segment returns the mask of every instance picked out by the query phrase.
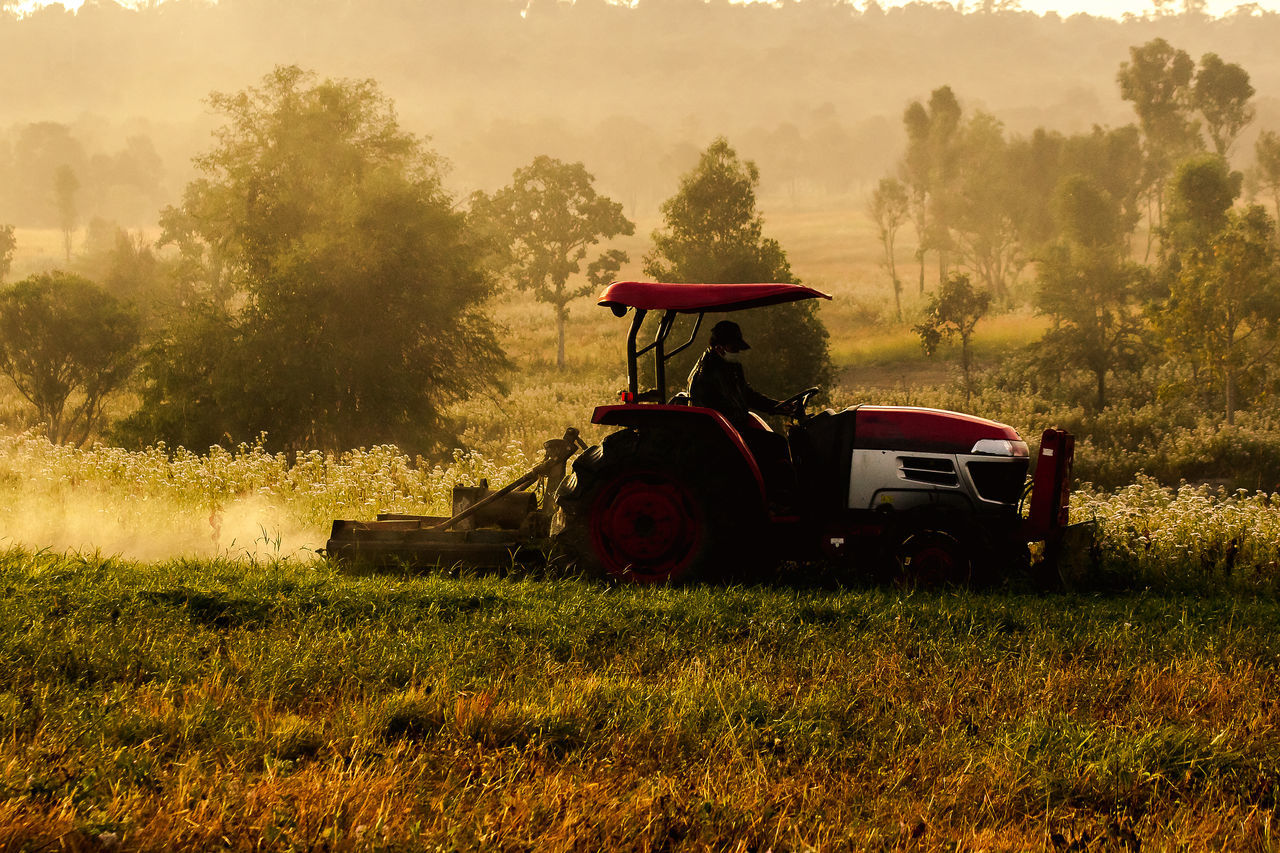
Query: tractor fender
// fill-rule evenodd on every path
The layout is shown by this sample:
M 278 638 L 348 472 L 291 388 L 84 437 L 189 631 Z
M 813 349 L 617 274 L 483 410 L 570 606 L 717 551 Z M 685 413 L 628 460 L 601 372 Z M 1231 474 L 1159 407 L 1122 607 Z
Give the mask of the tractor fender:
M 758 464 L 739 432 L 720 412 L 710 408 L 682 405 L 621 404 L 597 407 L 593 412 L 592 423 L 600 425 L 620 426 L 638 430 L 658 429 L 687 434 L 701 433 L 707 436 L 715 436 L 732 456 L 740 458 L 751 481 L 755 484 L 762 506 L 767 502 L 764 480 Z

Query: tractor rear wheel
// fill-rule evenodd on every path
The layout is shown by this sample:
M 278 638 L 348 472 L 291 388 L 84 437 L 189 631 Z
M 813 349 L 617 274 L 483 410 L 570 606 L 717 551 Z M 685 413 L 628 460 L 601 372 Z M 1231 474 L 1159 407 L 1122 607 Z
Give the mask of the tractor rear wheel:
M 560 549 L 580 569 L 620 582 L 646 585 L 679 583 L 716 574 L 737 556 L 758 525 L 745 525 L 734 490 L 711 488 L 713 470 L 706 459 L 685 463 L 678 448 L 648 436 L 645 441 L 619 432 L 602 446 L 585 452 L 557 497 L 563 514 L 563 528 L 557 538 Z

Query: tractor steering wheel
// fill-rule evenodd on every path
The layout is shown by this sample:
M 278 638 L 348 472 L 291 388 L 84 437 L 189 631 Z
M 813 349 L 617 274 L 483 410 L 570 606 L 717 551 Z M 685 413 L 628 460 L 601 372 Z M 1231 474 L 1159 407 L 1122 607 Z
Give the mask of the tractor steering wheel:
M 820 389 L 816 387 L 812 387 L 780 402 L 775 411 L 789 415 L 796 420 L 805 420 L 807 416 L 805 410 L 806 406 L 811 399 L 819 393 Z

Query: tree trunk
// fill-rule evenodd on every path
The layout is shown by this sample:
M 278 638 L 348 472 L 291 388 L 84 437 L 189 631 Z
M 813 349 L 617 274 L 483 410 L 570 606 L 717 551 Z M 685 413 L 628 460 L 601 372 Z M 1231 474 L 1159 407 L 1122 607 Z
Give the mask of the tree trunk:
M 1097 396 L 1096 403 L 1098 412 L 1102 412 L 1105 407 L 1106 388 L 1105 383 L 1106 368 L 1094 370 L 1096 379 Z
M 919 264 L 919 294 L 924 296 L 925 290 L 925 270 L 924 251 L 917 251 L 917 257 Z
M 566 362 L 565 353 L 565 329 L 568 311 L 567 306 L 563 304 L 556 306 L 556 317 L 558 341 L 557 356 L 557 370 L 564 370 Z
M 1275 235 L 1278 243 L 1280 240 L 1280 185 L 1273 187 L 1273 198 L 1276 210 L 1276 221 L 1277 225 Z
M 1229 365 L 1224 368 L 1225 402 L 1225 410 L 1226 424 L 1234 427 L 1236 406 L 1237 404 L 1236 398 L 1237 394 L 1235 372 L 1233 368 Z

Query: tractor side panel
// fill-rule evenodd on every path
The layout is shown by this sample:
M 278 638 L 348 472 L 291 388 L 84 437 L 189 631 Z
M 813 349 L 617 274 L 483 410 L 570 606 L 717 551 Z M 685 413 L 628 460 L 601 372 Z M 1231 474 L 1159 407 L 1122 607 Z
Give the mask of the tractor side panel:
M 755 484 L 762 506 L 766 501 L 765 484 L 758 464 L 739 433 L 719 412 L 713 409 L 683 405 L 632 405 L 597 406 L 591 421 L 596 424 L 627 427 L 636 430 L 657 429 L 698 436 L 703 440 L 715 443 L 734 458 L 740 458 L 749 478 Z
M 966 510 L 971 509 L 972 505 L 955 464 L 955 457 L 950 455 L 923 453 L 906 454 L 885 450 L 853 450 L 849 478 L 848 507 L 855 510 L 886 510 L 901 511 L 943 506 Z

